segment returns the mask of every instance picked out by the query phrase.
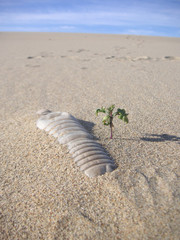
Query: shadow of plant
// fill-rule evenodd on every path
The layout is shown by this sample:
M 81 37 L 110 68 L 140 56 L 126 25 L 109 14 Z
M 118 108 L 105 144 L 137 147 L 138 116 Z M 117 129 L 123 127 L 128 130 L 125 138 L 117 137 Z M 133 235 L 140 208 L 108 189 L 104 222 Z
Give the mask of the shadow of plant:
M 135 138 L 130 138 L 116 137 L 112 138 L 115 140 L 130 141 L 138 141 L 155 142 L 167 142 L 165 141 L 174 142 L 178 142 L 176 143 L 180 144 L 180 137 L 174 136 L 176 135 L 160 134 L 161 135 L 155 134 L 146 134 L 147 137 Z M 106 140 L 109 140 L 109 138 L 106 138 Z
M 178 142 L 176 143 L 180 144 L 180 137 L 175 136 L 175 135 L 162 134 L 158 135 L 160 134 L 147 134 L 148 137 L 145 137 L 139 138 L 144 141 L 155 142 L 163 142 L 167 141 Z

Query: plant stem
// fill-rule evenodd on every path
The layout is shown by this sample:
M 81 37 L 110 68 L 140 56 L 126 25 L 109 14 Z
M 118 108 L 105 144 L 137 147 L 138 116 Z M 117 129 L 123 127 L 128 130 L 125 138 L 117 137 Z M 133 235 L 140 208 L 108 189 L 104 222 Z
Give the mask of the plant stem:
M 112 126 L 110 126 L 111 132 L 110 140 L 111 138 L 112 140 L 113 135 L 112 134 Z
M 113 125 L 112 123 L 113 119 L 112 112 L 110 112 L 110 124 L 111 134 L 110 139 L 114 138 L 113 137 L 112 129 Z

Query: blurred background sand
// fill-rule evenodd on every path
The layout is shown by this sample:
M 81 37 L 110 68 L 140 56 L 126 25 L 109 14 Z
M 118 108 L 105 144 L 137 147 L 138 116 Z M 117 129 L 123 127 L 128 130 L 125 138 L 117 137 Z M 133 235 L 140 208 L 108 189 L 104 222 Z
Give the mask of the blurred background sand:
M 1 161 L 0 186 L 1 195 L 0 204 L 0 239 L 98 239 L 179 239 L 180 233 L 179 225 L 180 221 L 180 186 L 179 182 L 180 172 L 179 164 L 180 154 L 180 101 L 180 38 L 131 36 L 126 35 L 77 34 L 43 33 L 0 33 L 0 125 L 1 129 L 0 140 L 0 157 Z M 119 167 L 113 172 L 96 178 L 90 179 L 78 170 L 66 148 L 60 145 L 57 140 L 36 128 L 36 121 L 38 117 L 35 113 L 42 108 L 47 108 L 54 111 L 65 111 L 69 112 L 81 121 L 84 126 L 91 132 L 111 155 Z M 109 128 L 102 125 L 101 116 L 95 117 L 95 110 L 102 106 L 108 106 L 114 103 L 116 107 L 125 108 L 129 115 L 129 125 L 115 119 L 114 140 L 109 139 Z

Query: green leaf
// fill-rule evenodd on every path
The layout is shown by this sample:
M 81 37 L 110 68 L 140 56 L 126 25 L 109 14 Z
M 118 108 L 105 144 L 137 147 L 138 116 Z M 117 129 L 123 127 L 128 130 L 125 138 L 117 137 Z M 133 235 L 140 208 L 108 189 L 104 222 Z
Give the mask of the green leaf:
M 129 122 L 128 119 L 127 115 L 128 117 L 128 115 L 125 110 L 126 109 L 122 109 L 118 108 L 116 114 L 115 112 L 115 117 L 117 114 L 119 119 L 125 121 L 123 122 L 128 123 Z
M 98 116 L 98 114 L 100 111 L 100 109 L 97 109 L 96 112 L 96 116 Z
M 117 115 L 121 115 L 119 114 L 125 115 L 126 113 L 124 109 L 122 109 L 118 108 L 117 111 Z
M 119 117 L 118 118 L 122 120 L 123 119 L 123 115 L 121 114 L 117 116 Z
M 113 111 L 115 107 L 114 103 L 113 105 L 111 105 L 108 109 L 107 107 L 108 113 L 108 114 L 112 114 Z
M 104 125 L 109 125 L 110 123 L 110 117 L 108 115 L 104 117 L 102 121 Z
M 96 112 L 96 116 L 98 116 L 98 113 L 101 112 L 105 113 L 106 111 L 104 107 L 100 108 L 102 109 L 97 109 Z
M 124 120 L 125 123 L 128 123 L 129 121 L 127 116 L 128 115 L 124 116 L 123 120 Z

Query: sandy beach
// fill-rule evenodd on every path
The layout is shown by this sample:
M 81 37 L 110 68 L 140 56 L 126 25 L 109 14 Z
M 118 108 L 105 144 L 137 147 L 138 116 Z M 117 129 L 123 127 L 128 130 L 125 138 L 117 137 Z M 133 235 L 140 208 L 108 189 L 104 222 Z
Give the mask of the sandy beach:
M 0 128 L 0 239 L 5 240 L 39 239 L 50 240 L 134 240 L 157 240 L 178 240 L 180 235 L 180 79 L 180 38 L 155 37 L 120 35 L 50 33 L 6 33 L 0 32 Z M 56 139 L 36 127 L 37 116 L 36 112 L 43 108 L 55 111 L 65 111 L 80 119 L 83 125 L 109 153 L 117 164 L 117 169 L 110 173 L 94 178 L 89 178 L 79 170 L 67 148 L 59 144 Z M 129 123 L 125 124 L 118 119 L 114 119 L 114 138 L 109 140 L 110 132 L 109 127 L 102 125 L 102 115 L 96 117 L 95 112 L 97 108 L 114 104 L 119 108 L 124 108 L 129 114 Z

